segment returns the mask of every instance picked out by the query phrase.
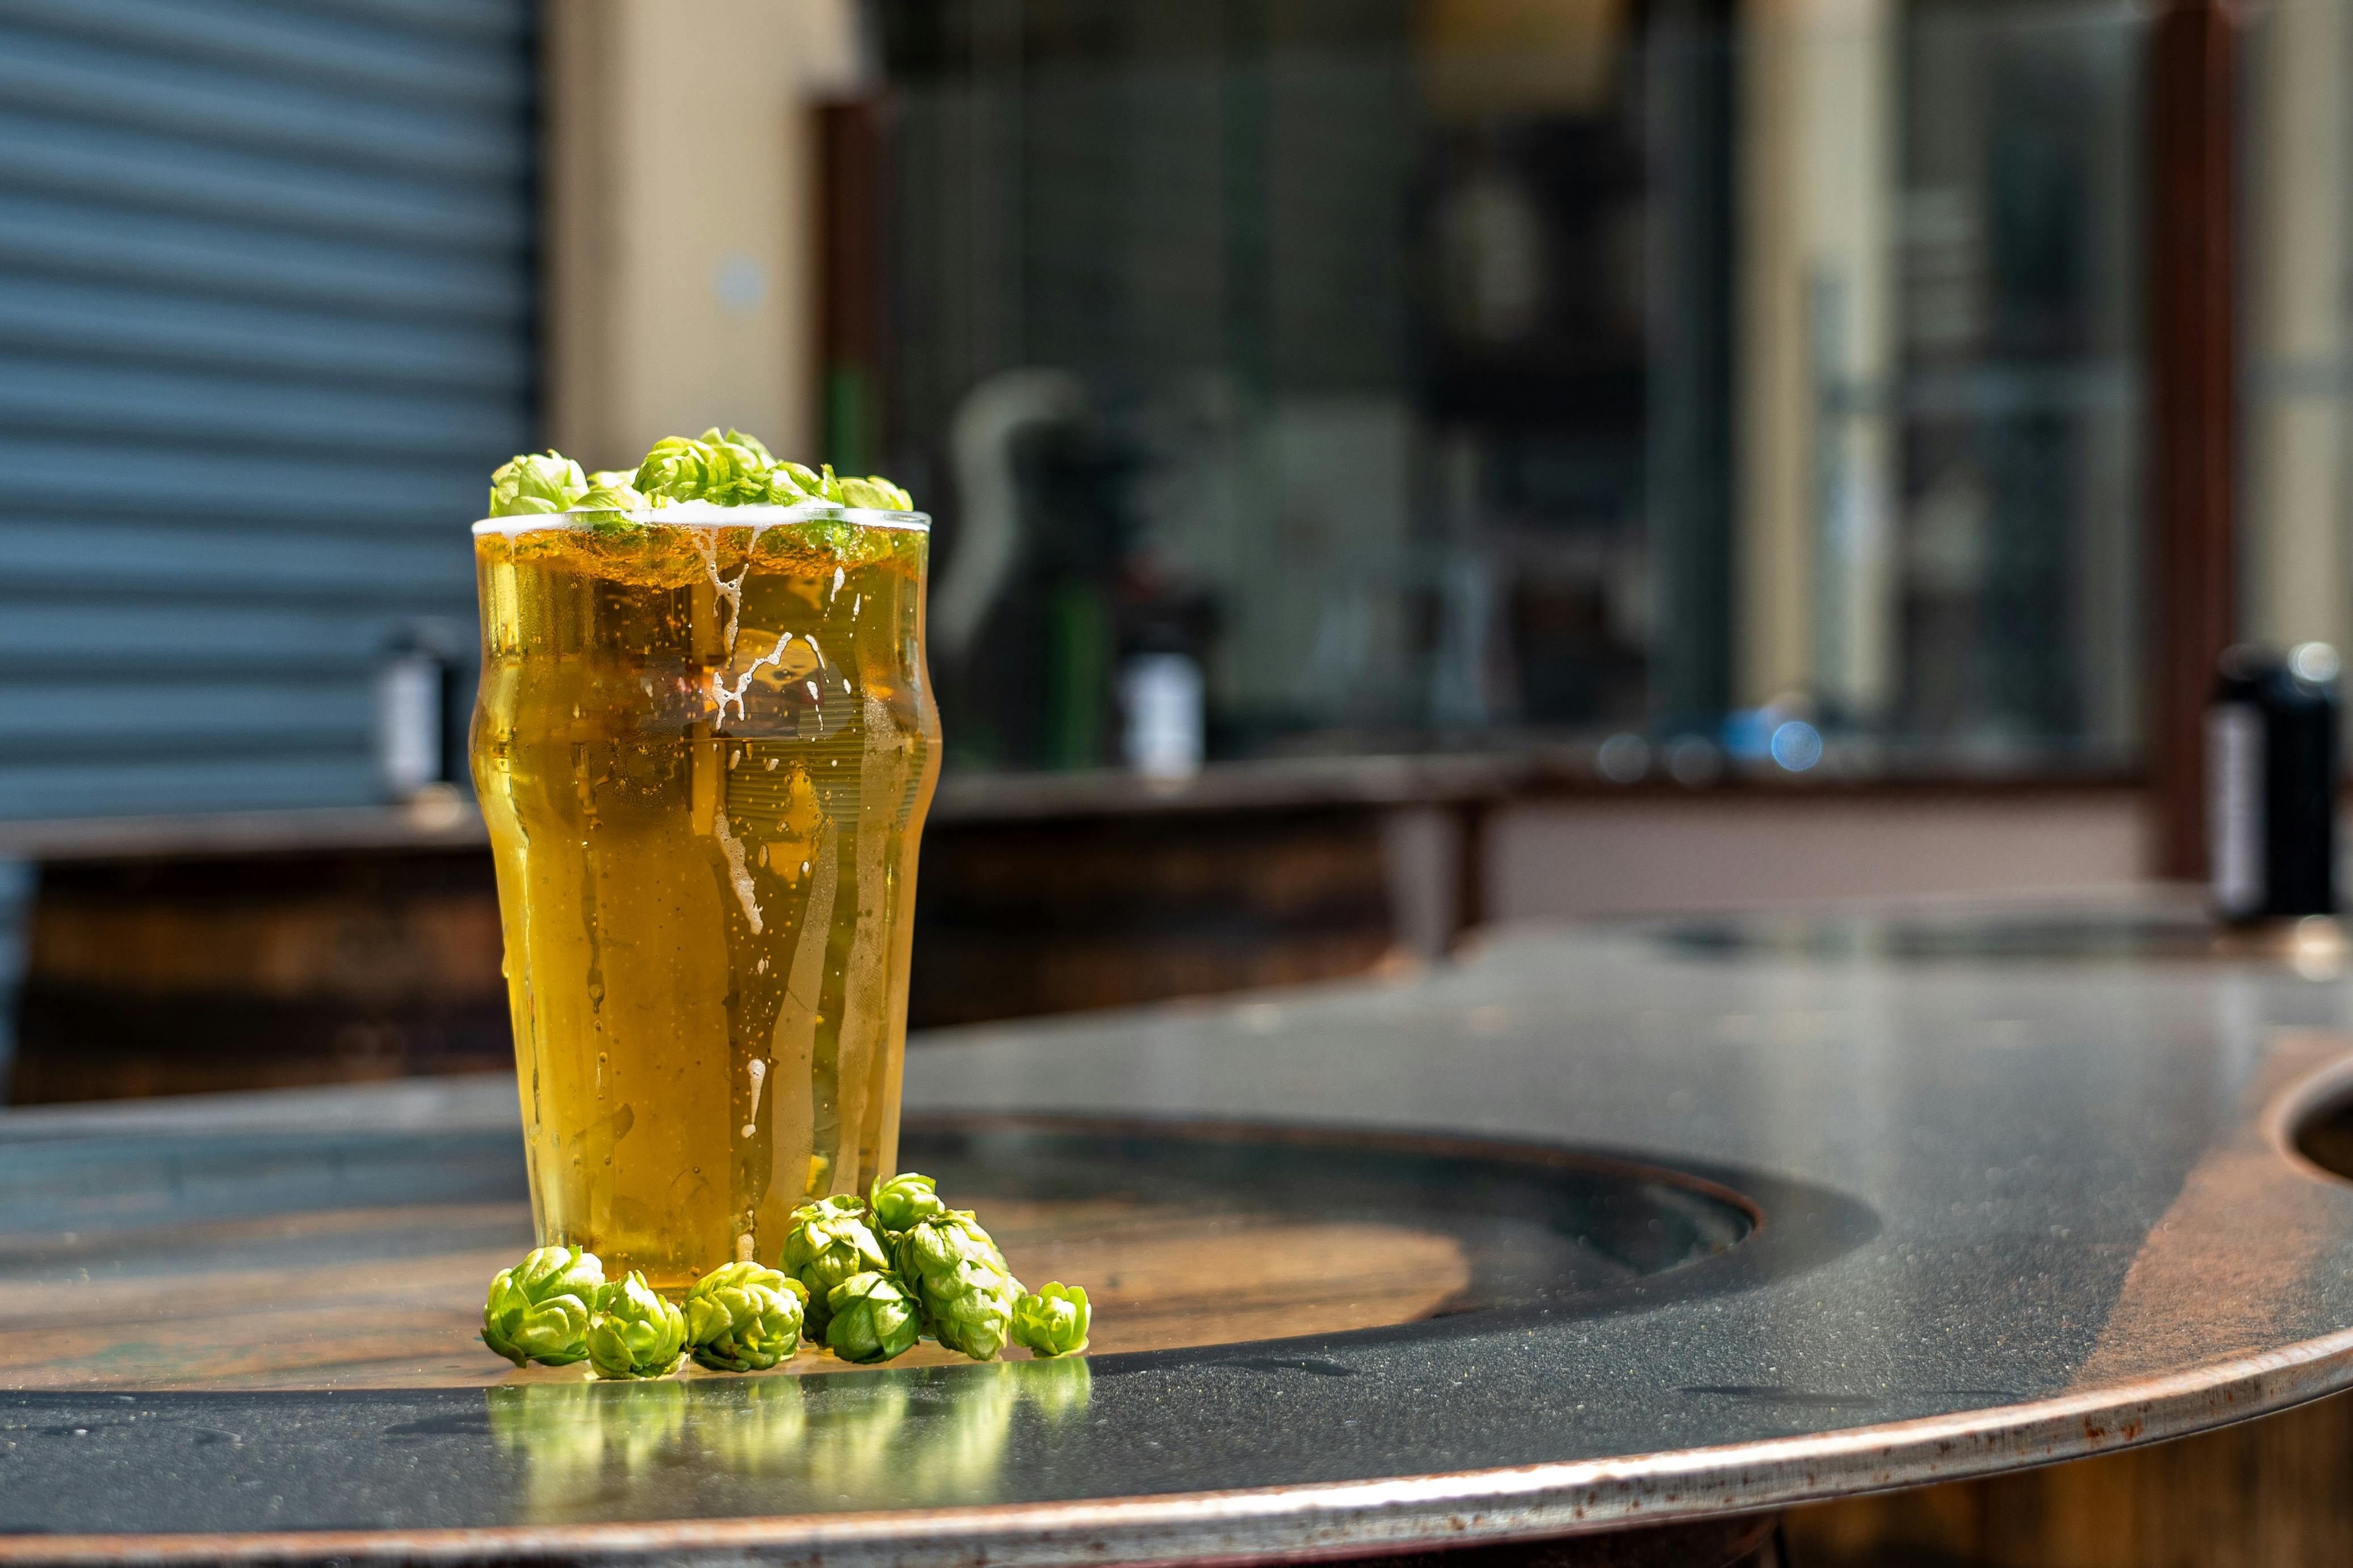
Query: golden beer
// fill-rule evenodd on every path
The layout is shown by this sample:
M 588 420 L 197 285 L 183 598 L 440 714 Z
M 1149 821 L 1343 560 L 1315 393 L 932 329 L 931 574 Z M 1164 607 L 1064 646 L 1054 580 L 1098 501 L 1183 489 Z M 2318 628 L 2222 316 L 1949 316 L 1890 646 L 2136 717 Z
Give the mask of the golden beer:
M 851 513 L 819 508 L 681 508 L 594 524 L 578 516 L 497 518 L 475 529 L 485 656 L 471 744 L 474 775 L 495 854 L 533 1203 L 541 1245 L 575 1244 L 674 1294 L 722 1262 L 777 1258 L 790 1211 L 816 1195 L 862 1192 L 895 1165 L 917 839 L 937 774 L 939 730 L 923 658 L 926 522 L 917 514 Z

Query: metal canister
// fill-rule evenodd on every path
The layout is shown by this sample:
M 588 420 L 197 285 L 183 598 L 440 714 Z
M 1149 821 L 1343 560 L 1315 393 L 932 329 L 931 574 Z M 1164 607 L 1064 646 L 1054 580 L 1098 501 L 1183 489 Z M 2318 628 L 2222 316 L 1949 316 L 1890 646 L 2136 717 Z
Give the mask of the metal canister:
M 2231 648 L 2221 658 L 2208 721 L 2208 795 L 2211 899 L 2219 917 L 2246 923 L 2336 913 L 2337 797 L 2340 774 L 2338 654 L 2326 643 L 2304 643 L 2282 654 L 2249 644 Z
M 401 628 L 388 643 L 376 679 L 375 740 L 379 774 L 387 797 L 395 802 L 415 799 L 426 791 L 444 788 L 455 782 L 463 757 L 462 745 L 453 743 L 453 736 L 462 740 L 465 694 L 460 689 L 459 663 L 453 656 L 447 628 L 422 621 Z

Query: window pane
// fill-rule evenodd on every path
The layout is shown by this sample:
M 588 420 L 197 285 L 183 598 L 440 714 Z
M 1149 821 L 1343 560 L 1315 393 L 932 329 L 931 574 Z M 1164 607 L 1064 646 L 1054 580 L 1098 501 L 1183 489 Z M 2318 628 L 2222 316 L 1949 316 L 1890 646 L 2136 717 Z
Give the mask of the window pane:
M 2047 771 L 2129 764 L 2138 728 L 2139 147 L 2144 24 L 2120 7 L 1927 1 L 1730 10 L 1695 0 L 957 0 L 888 6 L 886 450 L 942 513 L 934 647 L 955 750 L 999 766 L 1085 766 L 1122 756 L 1122 671 L 1176 654 L 1204 671 L 1212 754 L 1620 741 L 1605 771 L 1711 778 L 1726 767 Z
M 2353 519 L 2353 112 L 2344 85 L 2353 66 L 2353 16 L 2343 0 L 2284 0 L 2263 10 L 2245 34 L 2242 140 L 2246 222 L 2242 229 L 2243 383 L 2242 622 L 2252 637 L 2284 646 L 2317 639 L 2345 649 L 2353 637 L 2353 559 L 2347 531 Z

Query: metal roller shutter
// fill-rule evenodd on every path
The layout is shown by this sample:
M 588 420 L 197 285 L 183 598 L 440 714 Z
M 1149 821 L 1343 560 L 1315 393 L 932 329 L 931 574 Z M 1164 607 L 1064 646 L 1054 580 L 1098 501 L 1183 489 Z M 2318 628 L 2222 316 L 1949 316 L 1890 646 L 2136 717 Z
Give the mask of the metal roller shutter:
M 535 439 L 533 5 L 524 0 L 0 0 L 0 818 L 189 812 L 369 802 L 379 795 L 372 745 L 373 681 L 389 640 L 426 617 L 470 633 L 475 612 L 465 522 L 479 515 L 490 468 Z

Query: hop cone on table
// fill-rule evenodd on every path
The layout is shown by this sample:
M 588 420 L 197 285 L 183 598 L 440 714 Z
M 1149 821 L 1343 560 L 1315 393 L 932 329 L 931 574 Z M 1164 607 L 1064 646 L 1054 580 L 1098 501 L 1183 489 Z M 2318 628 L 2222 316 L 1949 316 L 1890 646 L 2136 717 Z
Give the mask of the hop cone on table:
M 917 1221 L 892 1237 L 893 1255 L 901 1278 L 912 1288 L 923 1310 L 923 1328 L 943 1345 L 976 1360 L 991 1360 L 1004 1344 L 1015 1301 L 1024 1289 L 1012 1276 L 1002 1254 L 971 1212 L 945 1210 Z
M 843 1361 L 864 1363 L 889 1361 L 914 1346 L 923 1331 L 920 1307 L 905 1289 L 888 1272 L 868 1271 L 853 1275 L 833 1287 L 829 1294 L 826 1342 Z
M 674 1371 L 682 1358 L 687 1327 L 681 1310 L 651 1289 L 640 1272 L 633 1270 L 624 1279 L 605 1285 L 589 1322 L 586 1338 L 588 1358 L 598 1377 L 607 1379 L 659 1378 Z
M 1013 1308 L 1010 1327 L 1011 1339 L 1039 1357 L 1054 1357 L 1071 1354 L 1087 1348 L 1091 1312 L 1084 1289 L 1050 1281 L 1040 1292 L 1022 1295 Z
M 837 1195 L 801 1207 L 793 1214 L 782 1253 L 782 1270 L 801 1283 L 807 1293 L 804 1331 L 810 1339 L 829 1342 L 830 1292 L 844 1280 L 867 1272 L 888 1273 L 892 1266 L 877 1235 L 868 1222 L 866 1205 L 855 1196 Z
M 752 1262 L 735 1262 L 716 1268 L 692 1285 L 682 1306 L 688 1348 L 695 1363 L 712 1371 L 743 1372 L 770 1369 L 796 1352 L 802 1329 L 807 1288 L 780 1272 Z
M 871 1189 L 871 1208 L 876 1226 L 888 1236 L 904 1232 L 919 1220 L 948 1213 L 945 1204 L 936 1196 L 934 1179 L 916 1173 L 903 1173 L 886 1181 L 878 1181 Z
M 586 1334 L 596 1297 L 605 1283 L 601 1262 L 596 1256 L 573 1247 L 551 1247 L 534 1249 L 519 1264 L 495 1275 L 489 1290 L 483 1317 L 482 1340 L 493 1351 L 520 1366 L 533 1359 L 553 1366 L 575 1363 L 586 1356 Z

